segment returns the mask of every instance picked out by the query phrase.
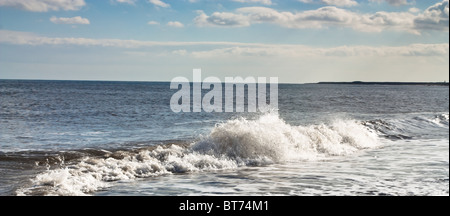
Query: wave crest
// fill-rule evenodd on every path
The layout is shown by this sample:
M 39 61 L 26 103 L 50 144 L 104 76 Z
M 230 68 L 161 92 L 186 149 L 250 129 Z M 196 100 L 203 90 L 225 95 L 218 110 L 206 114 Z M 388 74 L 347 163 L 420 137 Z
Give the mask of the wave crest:
M 196 151 L 204 154 L 221 155 L 240 161 L 256 161 L 260 160 L 276 162 L 280 162 L 303 159 L 315 159 L 330 156 L 342 156 L 350 154 L 362 149 L 372 148 L 379 145 L 378 137 L 375 132 L 352 120 L 339 120 L 334 122 L 330 125 L 292 126 L 280 119 L 278 115 L 272 114 L 267 114 L 255 120 L 251 121 L 242 118 L 217 125 L 207 137 L 196 143 L 191 147 Z
M 286 123 L 275 114 L 266 114 L 253 121 L 242 118 L 216 125 L 209 134 L 198 141 L 186 147 L 174 145 L 159 146 L 151 150 L 147 149 L 129 152 L 119 152 L 120 158 L 115 154 L 101 158 L 97 157 L 85 157 L 77 162 L 67 164 L 62 168 L 48 170 L 38 175 L 33 179 L 31 187 L 22 188 L 17 191 L 17 195 L 87 195 L 100 189 L 110 186 L 110 182 L 121 180 L 130 180 L 174 173 L 185 173 L 218 170 L 235 169 L 241 166 L 252 166 L 296 160 L 309 160 L 324 159 L 330 156 L 344 156 L 360 150 L 379 146 L 378 137 L 375 132 L 359 123 L 351 120 L 342 120 L 336 121 L 329 125 L 293 126 Z

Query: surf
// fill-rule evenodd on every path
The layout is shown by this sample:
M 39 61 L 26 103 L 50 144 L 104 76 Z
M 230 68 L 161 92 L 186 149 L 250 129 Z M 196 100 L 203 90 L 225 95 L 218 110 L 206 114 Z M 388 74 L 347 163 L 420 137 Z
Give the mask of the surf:
M 216 125 L 209 134 L 198 137 L 197 141 L 186 145 L 168 144 L 140 150 L 111 152 L 100 157 L 92 156 L 86 156 L 62 165 L 54 169 L 50 168 L 31 179 L 31 184 L 16 190 L 17 195 L 89 195 L 101 189 L 111 187 L 115 181 L 132 180 L 181 173 L 189 173 L 232 170 L 247 166 L 262 166 L 277 163 L 311 160 L 324 160 L 338 156 L 347 156 L 365 149 L 375 148 L 381 146 L 377 133 L 359 122 L 354 120 L 337 120 L 329 124 L 302 126 L 294 126 L 287 123 L 274 113 L 269 113 L 252 120 L 244 118 L 233 119 Z

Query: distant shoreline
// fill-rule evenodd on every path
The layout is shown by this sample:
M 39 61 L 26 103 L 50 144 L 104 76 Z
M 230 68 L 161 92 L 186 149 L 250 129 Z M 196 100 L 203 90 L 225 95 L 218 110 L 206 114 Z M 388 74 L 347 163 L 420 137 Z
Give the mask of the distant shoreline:
M 355 81 L 353 82 L 328 82 L 306 83 L 278 83 L 281 85 L 307 85 L 316 84 L 322 85 L 326 84 L 335 85 L 411 85 L 434 86 L 449 86 L 449 82 L 369 82 Z M 170 83 L 170 81 L 131 81 L 109 80 L 62 80 L 40 79 L 0 79 L 0 81 L 11 81 L 34 82 L 90 82 L 117 83 L 144 83 L 163 84 Z
M 337 85 L 335 84 L 344 85 L 416 85 L 435 86 L 449 86 L 449 83 L 447 82 L 366 82 L 357 81 L 353 82 L 320 82 L 316 84 L 332 84 Z

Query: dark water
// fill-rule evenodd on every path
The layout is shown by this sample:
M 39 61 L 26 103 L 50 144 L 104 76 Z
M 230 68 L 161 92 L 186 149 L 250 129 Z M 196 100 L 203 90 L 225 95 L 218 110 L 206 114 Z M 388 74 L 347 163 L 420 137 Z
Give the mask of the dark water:
M 171 96 L 177 91 L 171 90 L 169 83 L 43 81 L 24 81 L 2 80 L 0 84 L 0 195 L 203 195 L 207 194 L 260 195 L 448 195 L 449 111 L 449 87 L 429 86 L 299 85 L 279 85 L 279 113 L 173 113 L 169 105 Z

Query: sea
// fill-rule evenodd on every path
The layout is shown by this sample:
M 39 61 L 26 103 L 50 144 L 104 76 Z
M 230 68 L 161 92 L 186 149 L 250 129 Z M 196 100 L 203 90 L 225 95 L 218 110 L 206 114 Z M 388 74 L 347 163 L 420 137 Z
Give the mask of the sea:
M 170 90 L 170 83 L 139 82 L 61 81 L 0 80 L 0 195 L 17 196 L 223 196 L 449 196 L 449 86 L 411 85 L 279 84 L 278 89 L 278 108 L 267 112 L 197 113 L 174 113 L 170 106 L 170 99 L 177 90 Z

